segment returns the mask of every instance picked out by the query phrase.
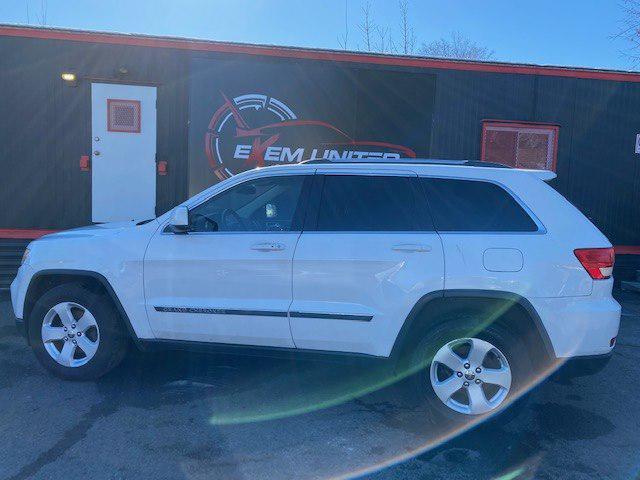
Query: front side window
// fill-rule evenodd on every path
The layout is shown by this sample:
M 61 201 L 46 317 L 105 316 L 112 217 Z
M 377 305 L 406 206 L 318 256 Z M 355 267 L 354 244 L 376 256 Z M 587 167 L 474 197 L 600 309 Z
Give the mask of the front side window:
M 271 176 L 247 181 L 226 190 L 190 210 L 189 214 L 192 231 L 199 232 L 256 232 L 279 231 L 300 231 L 302 221 L 302 194 L 306 176 L 302 175 L 295 176 Z
M 501 163 L 516 168 L 549 170 L 556 171 L 557 143 L 559 130 L 557 126 L 550 125 L 518 123 L 484 121 L 483 125 L 482 148 L 482 161 Z
M 426 211 L 422 206 L 413 183 L 415 179 L 399 176 L 326 175 L 324 179 L 324 184 L 318 213 L 317 230 L 322 231 L 410 231 L 423 230 Z
M 436 230 L 446 232 L 530 232 L 537 231 L 538 227 L 529 215 L 513 197 L 510 193 L 498 185 L 483 181 L 436 178 L 420 178 L 421 182 L 425 188 Z

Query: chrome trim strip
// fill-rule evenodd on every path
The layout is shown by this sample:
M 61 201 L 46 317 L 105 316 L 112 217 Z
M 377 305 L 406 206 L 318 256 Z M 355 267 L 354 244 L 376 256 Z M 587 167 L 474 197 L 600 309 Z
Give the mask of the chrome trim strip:
M 230 315 L 262 316 L 281 317 L 287 317 L 287 312 L 281 311 L 260 311 L 233 309 L 211 308 L 187 307 L 176 307 L 154 306 L 154 308 L 157 312 L 170 313 L 182 313 L 205 314 Z
M 266 311 L 216 308 L 188 307 L 178 307 L 154 306 L 155 311 L 163 313 L 181 313 L 200 314 L 262 316 L 277 317 L 308 318 L 323 319 L 342 320 L 368 322 L 372 320 L 373 316 L 365 315 L 342 314 L 322 313 L 296 312 L 292 312 L 288 313 L 283 311 Z
M 290 312 L 290 317 L 295 318 L 309 318 L 320 319 L 343 320 L 367 322 L 372 320 L 373 316 L 365 315 L 340 314 L 320 313 L 295 312 Z

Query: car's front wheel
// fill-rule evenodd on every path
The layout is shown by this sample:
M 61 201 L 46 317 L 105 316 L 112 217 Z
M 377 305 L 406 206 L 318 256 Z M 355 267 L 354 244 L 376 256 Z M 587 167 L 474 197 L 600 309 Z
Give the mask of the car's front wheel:
M 119 316 L 108 297 L 93 291 L 77 283 L 59 285 L 46 292 L 36 303 L 29 317 L 29 337 L 32 348 L 39 362 L 48 370 L 59 377 L 72 380 L 85 380 L 98 378 L 114 368 L 123 358 L 126 352 L 128 342 L 122 328 Z

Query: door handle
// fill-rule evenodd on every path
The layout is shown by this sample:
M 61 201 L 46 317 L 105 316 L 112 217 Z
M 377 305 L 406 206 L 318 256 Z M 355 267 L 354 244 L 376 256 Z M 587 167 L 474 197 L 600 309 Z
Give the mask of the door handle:
M 264 243 L 258 243 L 251 246 L 252 251 L 253 250 L 262 251 L 281 251 L 285 249 L 285 245 L 280 243 L 266 242 Z
M 431 245 L 413 244 L 398 244 L 393 246 L 392 245 L 392 250 L 396 251 L 409 252 L 431 252 Z

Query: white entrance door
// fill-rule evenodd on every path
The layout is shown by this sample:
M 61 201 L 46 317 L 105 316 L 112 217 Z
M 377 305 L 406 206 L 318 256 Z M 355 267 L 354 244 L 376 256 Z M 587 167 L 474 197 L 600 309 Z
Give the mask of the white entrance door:
M 139 220 L 155 217 L 156 187 L 155 161 L 156 147 L 156 87 L 115 84 L 92 83 L 92 222 L 105 222 Z

